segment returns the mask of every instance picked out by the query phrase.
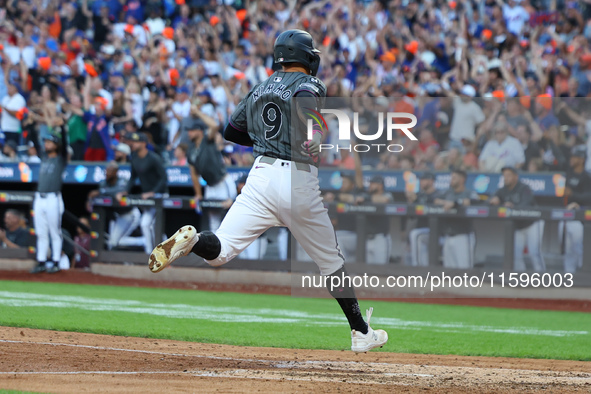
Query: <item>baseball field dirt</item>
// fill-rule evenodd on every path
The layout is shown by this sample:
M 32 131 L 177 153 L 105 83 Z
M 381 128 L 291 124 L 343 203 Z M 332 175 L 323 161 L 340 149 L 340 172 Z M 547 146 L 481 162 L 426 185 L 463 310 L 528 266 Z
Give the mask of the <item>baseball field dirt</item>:
M 386 392 L 451 392 L 455 393 L 533 391 L 562 392 L 589 392 L 591 388 L 590 363 L 571 361 L 446 356 L 385 353 L 354 354 L 348 351 L 329 351 L 242 347 L 162 340 L 0 327 L 0 388 L 20 390 L 67 393 L 98 392 L 172 393 L 179 392 Z
M 9 327 L 0 327 L 0 388 L 26 391 L 60 393 L 105 392 L 111 393 L 242 392 L 431 392 L 435 393 L 516 392 L 591 392 L 591 362 L 536 359 L 499 358 L 430 355 L 376 352 L 357 354 L 347 351 L 310 350 L 234 346 L 130 337 L 123 337 Z M 138 281 L 94 275 L 87 272 L 71 271 L 53 275 L 31 275 L 25 272 L 4 271 L 0 276 L 5 280 L 21 280 L 156 287 L 164 287 L 222 291 L 229 289 L 199 284 L 152 281 Z M 496 300 L 449 300 L 445 303 L 455 303 L 521 307 L 526 308 L 589 311 L 589 303 L 585 301 L 555 302 Z M 232 291 L 285 293 L 285 288 L 233 287 Z

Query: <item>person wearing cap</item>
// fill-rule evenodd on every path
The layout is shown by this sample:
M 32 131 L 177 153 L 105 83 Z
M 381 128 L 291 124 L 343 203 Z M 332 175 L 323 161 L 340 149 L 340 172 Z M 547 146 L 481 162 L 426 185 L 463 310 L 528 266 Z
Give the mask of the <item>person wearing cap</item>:
M 224 209 L 228 209 L 236 197 L 236 186 L 227 172 L 217 140 L 221 138 L 216 121 L 212 118 L 202 113 L 198 108 L 194 108 L 195 114 L 200 120 L 194 122 L 188 132 L 191 143 L 188 159 L 195 195 L 196 205 L 201 199 L 212 200 L 223 200 Z M 209 222 L 209 230 L 215 232 L 219 227 L 224 215 L 221 211 L 212 209 L 208 212 Z M 199 180 L 200 176 L 207 184 L 204 194 Z
M 131 235 L 136 228 L 140 225 L 141 213 L 137 207 L 118 207 L 113 210 L 113 218 L 109 223 L 109 235 L 108 244 L 110 250 L 122 244 L 122 240 Z M 111 161 L 107 166 L 105 174 L 105 179 L 100 182 L 98 189 L 90 191 L 87 198 L 87 210 L 92 213 L 92 200 L 98 196 L 105 196 L 117 198 L 117 194 L 126 190 L 127 186 L 127 181 L 118 175 L 119 165 L 116 161 Z
M 508 135 L 508 125 L 503 122 L 497 122 L 493 128 L 494 138 L 490 139 L 485 145 L 479 157 L 479 170 L 487 172 L 499 172 L 502 167 L 512 167 L 521 168 L 525 162 L 525 156 L 523 147 L 517 139 Z
M 17 83 L 13 81 L 8 81 L 8 73 L 5 71 L 5 81 L 7 88 L 7 95 L 3 97 L 0 103 L 1 110 L 0 121 L 0 130 L 5 134 L 5 141 L 13 141 L 18 145 L 21 139 L 21 122 L 17 117 L 17 112 L 26 107 L 26 100 L 19 92 Z
M 115 148 L 115 157 L 114 159 L 117 164 L 124 164 L 128 162 L 128 158 L 130 157 L 131 153 L 131 149 L 128 144 L 122 143 L 120 142 Z
M 524 248 L 527 247 L 534 271 L 538 272 L 542 272 L 546 270 L 545 264 L 541 250 L 542 239 L 544 230 L 544 220 L 516 220 L 514 223 L 515 227 L 514 244 L 514 271 L 525 271 L 526 267 L 524 259 Z M 498 190 L 489 202 L 491 205 L 512 208 L 526 208 L 537 206 L 531 187 L 519 181 L 519 175 L 516 168 L 512 166 L 507 166 L 502 168 L 502 173 L 504 182 L 504 186 Z
M 131 161 L 131 175 L 125 191 L 120 192 L 115 196 L 120 202 L 124 195 L 131 193 L 138 179 L 142 199 L 154 198 L 157 194 L 164 195 L 168 195 L 168 180 L 166 171 L 162 162 L 162 158 L 157 154 L 148 150 L 147 146 L 148 140 L 144 133 L 133 133 L 128 137 L 132 152 Z M 156 208 L 142 208 L 142 212 L 140 225 L 144 239 L 144 246 L 146 253 L 150 253 L 154 246 L 154 233 L 153 229 L 156 212 Z
M 427 217 L 418 217 L 415 222 L 413 229 L 408 233 L 410 248 L 411 264 L 414 266 L 429 266 L 429 257 L 428 250 L 430 229 Z M 425 205 L 432 205 L 440 193 L 435 189 L 435 175 L 431 172 L 425 172 L 420 176 L 419 189 L 418 193 L 408 190 L 405 191 L 406 198 L 408 204 Z
M 572 149 L 570 160 L 570 167 L 566 174 L 566 179 L 564 197 L 565 204 L 567 209 L 579 209 L 584 206 L 591 206 L 591 175 L 585 171 L 585 161 L 587 157 L 586 147 L 580 144 Z M 581 221 L 572 220 L 560 222 L 559 227 L 559 237 L 563 240 L 565 253 L 564 260 L 564 268 L 565 272 L 573 273 L 578 269 L 582 267 L 583 261 L 583 225 Z
M 443 218 L 440 223 L 442 234 L 445 238 L 443 249 L 443 264 L 444 268 L 470 269 L 474 267 L 474 257 L 475 239 L 472 220 L 464 218 L 450 218 Z M 434 200 L 434 204 L 442 206 L 446 210 L 450 210 L 454 208 L 469 206 L 473 200 L 478 202 L 479 198 L 476 192 L 466 189 L 467 173 L 462 170 L 454 170 L 451 175 L 450 185 L 449 189 L 443 192 Z
M 473 99 L 476 95 L 476 90 L 472 85 L 466 84 L 461 88 L 459 97 L 453 97 L 453 106 L 454 110 L 451 122 L 449 136 L 449 148 L 457 147 L 463 153 L 464 148 L 461 142 L 463 137 L 475 137 L 477 127 L 485 120 L 485 116 L 481 108 Z M 455 96 L 451 90 L 445 91 L 448 95 Z
M 38 185 L 33 204 L 34 216 L 34 227 L 37 238 L 36 251 L 37 266 L 30 273 L 40 273 L 44 272 L 55 273 L 60 271 L 58 264 L 62 253 L 62 240 L 61 221 L 64 210 L 64 206 L 61 192 L 63 180 L 62 174 L 67 165 L 67 135 L 61 118 L 57 118 L 57 123 L 53 128 L 60 131 L 60 137 L 53 134 L 47 135 L 44 140 L 45 155 L 42 159 L 39 171 Z M 48 251 L 51 238 L 51 260 L 48 260 Z

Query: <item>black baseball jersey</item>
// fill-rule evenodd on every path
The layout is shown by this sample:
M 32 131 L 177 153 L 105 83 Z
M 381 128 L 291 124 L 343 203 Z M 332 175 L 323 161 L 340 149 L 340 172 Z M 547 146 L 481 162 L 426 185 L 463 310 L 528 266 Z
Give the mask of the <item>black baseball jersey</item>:
M 468 234 L 473 232 L 473 222 L 471 219 L 459 218 L 447 218 L 447 217 L 440 220 L 441 226 L 443 231 L 442 234 L 452 236 L 463 234 Z M 461 206 L 463 200 L 468 199 L 472 201 L 478 200 L 478 195 L 475 191 L 470 191 L 466 189 L 459 193 L 450 188 L 437 197 L 446 201 L 452 201 L 456 203 L 456 205 Z
M 301 72 L 289 72 L 277 71 L 265 81 L 255 86 L 239 104 L 230 119 L 231 126 L 238 130 L 247 132 L 253 143 L 253 153 L 255 157 L 262 155 L 282 159 L 314 164 L 310 157 L 300 153 L 300 146 L 307 138 L 305 124 L 299 119 L 292 119 L 292 107 L 295 103 L 294 98 L 299 92 L 307 92 L 318 98 L 317 107 L 321 105 L 321 101 L 326 95 L 326 87 L 319 79 Z
M 500 205 L 503 205 L 508 202 L 512 203 L 515 208 L 535 207 L 536 205 L 535 199 L 532 191 L 530 187 L 524 183 L 519 182 L 510 190 L 506 185 L 496 191 L 495 196 L 500 199 Z M 515 220 L 515 229 L 522 229 L 531 225 L 536 220 Z
M 580 173 L 575 173 L 572 169 L 567 172 L 566 177 L 566 187 L 571 188 L 572 194 L 568 198 L 568 203 L 576 202 L 581 206 L 587 206 L 591 205 L 591 177 L 588 173 L 584 171 Z
M 135 153 L 132 153 L 131 158 L 131 174 L 127 186 L 127 191 L 130 193 L 137 179 L 139 178 L 141 192 L 168 193 L 167 174 L 160 156 L 153 152 L 149 151 L 145 157 L 141 158 Z
M 434 203 L 435 199 L 440 196 L 440 192 L 435 189 L 432 193 L 428 193 L 423 191 L 418 191 L 414 204 L 421 205 L 430 205 Z M 417 221 L 416 227 L 418 228 L 429 227 L 429 221 L 427 217 L 419 217 Z
M 193 167 L 198 174 L 201 175 L 206 182 L 208 186 L 213 186 L 220 182 L 225 176 L 227 171 L 221 153 L 218 148 L 215 139 L 211 140 L 205 136 L 198 147 L 193 147 L 188 154 L 188 164 Z

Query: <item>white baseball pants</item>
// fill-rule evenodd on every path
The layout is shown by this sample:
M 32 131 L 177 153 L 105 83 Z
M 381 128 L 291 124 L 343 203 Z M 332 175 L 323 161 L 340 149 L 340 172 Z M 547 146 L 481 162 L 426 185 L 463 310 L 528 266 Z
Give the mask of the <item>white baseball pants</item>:
M 215 260 L 207 261 L 211 266 L 220 266 L 234 258 L 270 227 L 287 226 L 296 239 L 318 266 L 322 275 L 330 275 L 343 266 L 344 259 L 338 248 L 333 227 L 320 195 L 317 168 L 310 166 L 310 172 L 296 169 L 294 162 L 277 159 L 273 164 L 261 163 L 259 155 L 250 171 L 244 188 L 224 218 L 216 234 L 221 243 L 221 253 Z
M 59 262 L 61 257 L 62 247 L 61 223 L 64 210 L 64 205 L 61 193 L 41 193 L 37 192 L 33 203 L 34 217 L 34 226 L 37 239 L 37 244 L 36 257 L 38 262 L 46 262 L 48 259 L 49 242 L 51 237 L 51 260 L 55 263 Z
M 583 257 L 583 232 L 584 228 L 582 222 L 573 220 L 574 221 L 562 221 L 559 225 L 559 239 L 561 239 L 562 241 L 564 229 L 566 226 L 565 245 L 564 270 L 568 273 L 575 273 L 577 269 L 582 267 Z
M 464 269 L 471 269 L 474 265 L 474 260 L 475 238 L 474 234 L 460 234 L 453 236 L 446 236 L 443 247 L 443 265 L 445 268 Z
M 514 271 L 525 271 L 526 267 L 524 259 L 524 247 L 527 246 L 528 250 L 528 254 L 532 262 L 533 268 L 536 272 L 541 272 L 545 271 L 545 263 L 541 251 L 541 243 L 543 235 L 545 222 L 540 220 L 523 229 L 516 230 L 514 237 Z
M 416 228 L 410 231 L 409 236 L 411 259 L 412 266 L 421 266 L 425 267 L 429 265 L 429 240 L 430 228 Z

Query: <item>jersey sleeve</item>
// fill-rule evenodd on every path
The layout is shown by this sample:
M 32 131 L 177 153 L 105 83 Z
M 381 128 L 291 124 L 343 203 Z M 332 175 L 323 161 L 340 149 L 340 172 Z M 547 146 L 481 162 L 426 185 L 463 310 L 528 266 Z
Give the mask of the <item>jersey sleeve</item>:
M 312 76 L 308 76 L 308 77 L 302 80 L 298 85 L 293 95 L 296 96 L 301 92 L 309 92 L 317 97 L 326 97 L 326 87 L 322 81 L 317 78 Z
M 235 129 L 243 132 L 247 132 L 247 105 L 248 101 L 253 91 L 257 90 L 259 85 L 256 85 L 247 95 L 244 99 L 242 99 L 232 114 L 229 120 L 229 124 Z

